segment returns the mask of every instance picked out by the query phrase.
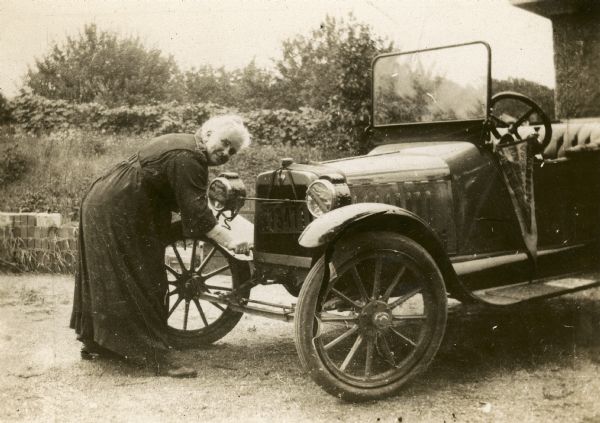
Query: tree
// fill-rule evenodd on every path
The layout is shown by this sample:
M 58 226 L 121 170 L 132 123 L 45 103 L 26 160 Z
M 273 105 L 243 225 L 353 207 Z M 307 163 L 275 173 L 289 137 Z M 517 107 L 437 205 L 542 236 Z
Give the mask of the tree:
M 327 16 L 318 29 L 314 30 L 309 36 L 300 36 L 284 41 L 282 58 L 275 63 L 280 76 L 277 82 L 279 92 L 286 93 L 281 97 L 284 107 L 291 109 L 307 106 L 328 112 L 331 128 L 346 135 L 347 140 L 342 144 L 361 152 L 368 150 L 370 135 L 369 131 L 371 96 L 371 61 L 378 54 L 391 51 L 393 44 L 374 34 L 371 27 L 358 22 L 351 13 L 346 19 L 337 19 Z
M 287 107 L 293 109 L 304 106 L 322 109 L 332 106 L 357 113 L 363 110 L 366 104 L 370 104 L 370 71 L 372 58 L 380 53 L 390 51 L 394 44 L 374 35 L 370 26 L 359 22 L 350 14 L 347 19 L 337 19 L 327 16 L 322 24 L 307 37 L 301 35 L 283 42 L 283 57 L 275 63 L 281 76 L 279 82 L 287 95 Z
M 498 80 L 494 79 L 492 85 L 493 93 L 498 93 L 504 91 L 514 91 L 526 95 L 535 101 L 552 121 L 555 117 L 554 100 L 554 90 L 546 86 L 526 79 L 518 78 L 509 78 L 506 80 Z M 514 115 L 519 115 L 518 111 L 505 110 L 505 112 Z
M 242 69 L 234 72 L 234 97 L 241 100 L 241 107 L 247 110 L 283 108 L 285 101 L 286 93 L 282 92 L 273 73 L 257 66 L 254 59 L 249 64 Z
M 194 68 L 184 73 L 185 97 L 186 101 L 194 103 L 201 102 L 212 102 L 224 106 L 230 105 L 232 101 L 232 77 L 228 71 L 223 67 L 215 69 L 210 65 L 204 65 L 198 68 Z
M 158 49 L 146 49 L 138 38 L 119 38 L 116 34 L 98 30 L 95 24 L 85 25 L 83 32 L 76 38 L 68 37 L 66 42 L 62 45 L 55 44 L 47 55 L 41 59 L 36 59 L 34 69 L 30 68 L 26 76 L 25 84 L 33 93 L 52 99 L 61 99 L 80 103 L 89 102 L 99 102 L 110 106 L 143 104 L 155 101 L 172 100 L 178 91 L 176 85 L 177 67 L 172 57 L 164 57 Z
M 207 64 L 184 73 L 185 99 L 190 102 L 212 102 L 227 107 L 231 107 L 246 110 L 281 108 L 281 98 L 274 74 L 260 67 L 253 60 L 242 69 L 228 71 L 223 67 L 215 68 Z

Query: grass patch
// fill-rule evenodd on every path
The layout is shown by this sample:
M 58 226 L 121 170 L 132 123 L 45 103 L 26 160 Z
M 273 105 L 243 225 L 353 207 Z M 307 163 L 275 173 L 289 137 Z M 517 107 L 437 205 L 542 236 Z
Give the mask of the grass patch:
M 36 137 L 22 133 L 1 137 L 0 142 L 6 148 L 11 145 L 18 145 L 20 153 L 28 160 L 28 170 L 17 181 L 0 186 L 0 195 L 4 200 L 3 211 L 58 212 L 67 218 L 79 205 L 80 199 L 91 182 L 114 163 L 136 150 L 143 141 L 141 137 L 107 136 L 80 131 L 69 130 Z
M 27 271 L 50 272 L 73 273 L 77 261 L 76 250 L 55 248 L 49 249 L 33 249 L 27 248 L 23 239 L 12 237 L 5 238 L 0 239 L 0 269 L 11 271 Z

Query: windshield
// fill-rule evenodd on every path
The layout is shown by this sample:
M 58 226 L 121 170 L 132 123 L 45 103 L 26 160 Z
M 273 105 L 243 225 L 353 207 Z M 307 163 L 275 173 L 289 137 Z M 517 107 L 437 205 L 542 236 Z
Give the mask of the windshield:
M 430 50 L 381 56 L 374 62 L 373 77 L 373 117 L 375 126 L 485 119 L 489 70 L 489 56 L 487 47 L 482 43 L 471 44 Z

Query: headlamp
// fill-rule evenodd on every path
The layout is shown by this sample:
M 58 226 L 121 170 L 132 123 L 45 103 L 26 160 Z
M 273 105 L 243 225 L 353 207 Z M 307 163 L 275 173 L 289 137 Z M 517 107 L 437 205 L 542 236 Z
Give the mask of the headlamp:
M 218 212 L 230 211 L 235 215 L 243 206 L 245 202 L 246 192 L 244 184 L 236 173 L 223 173 L 211 181 L 208 187 L 207 192 L 208 204 L 210 208 Z
M 338 207 L 346 205 L 350 203 L 350 194 L 348 186 L 344 183 L 333 183 L 326 179 L 318 179 L 309 185 L 306 195 L 306 203 L 309 211 L 314 217 L 318 217 Z

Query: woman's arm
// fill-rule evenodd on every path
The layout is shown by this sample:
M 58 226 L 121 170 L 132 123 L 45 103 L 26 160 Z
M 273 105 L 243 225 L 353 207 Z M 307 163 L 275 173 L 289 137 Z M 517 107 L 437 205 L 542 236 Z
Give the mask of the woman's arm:
M 208 171 L 206 163 L 191 151 L 179 150 L 165 164 L 164 170 L 180 211 L 182 220 L 183 233 L 185 237 L 195 238 L 205 234 L 215 227 L 217 222 L 212 212 L 208 206 L 206 194 L 208 179 Z

